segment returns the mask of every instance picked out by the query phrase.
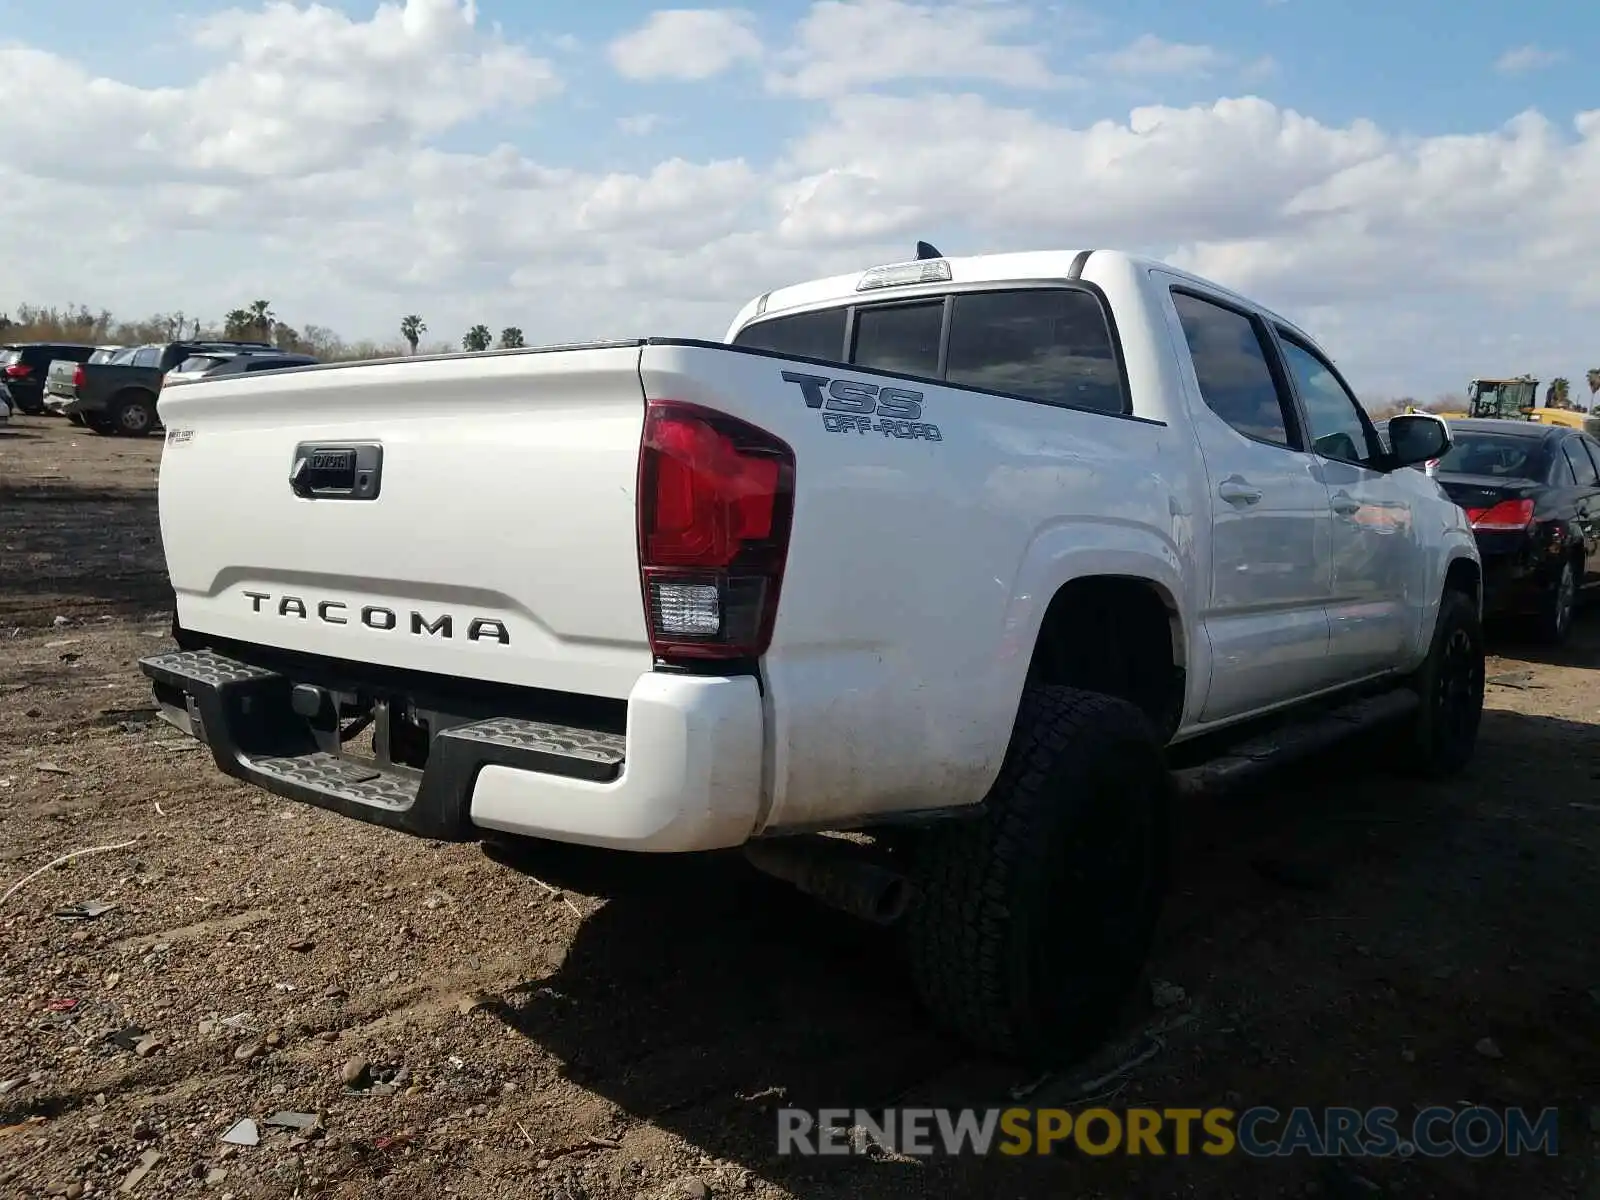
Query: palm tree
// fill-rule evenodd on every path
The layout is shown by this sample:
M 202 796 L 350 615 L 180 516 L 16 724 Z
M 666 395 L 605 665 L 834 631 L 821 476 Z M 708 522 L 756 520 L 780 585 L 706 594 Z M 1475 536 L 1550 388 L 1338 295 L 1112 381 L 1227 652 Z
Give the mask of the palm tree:
M 477 324 L 472 327 L 463 338 L 462 343 L 464 349 L 473 352 L 481 352 L 487 350 L 492 343 L 492 336 L 488 327 L 482 324 Z
M 427 331 L 427 327 L 420 315 L 411 314 L 402 318 L 400 325 L 400 331 L 404 339 L 408 344 L 410 354 L 416 354 L 421 335 Z
M 512 326 L 504 328 L 500 335 L 499 348 L 520 348 L 524 346 L 524 335 L 520 328 Z
M 1552 380 L 1547 389 L 1546 400 L 1546 407 L 1565 409 L 1570 407 L 1570 385 L 1569 380 L 1563 377 L 1557 377 Z
M 248 310 L 252 328 L 258 333 L 260 340 L 270 340 L 276 321 L 275 315 L 271 310 L 270 301 L 259 299 L 252 302 Z
M 1600 392 L 1600 367 L 1588 369 L 1586 373 L 1586 382 L 1591 394 L 1591 410 L 1595 405 L 1594 396 Z

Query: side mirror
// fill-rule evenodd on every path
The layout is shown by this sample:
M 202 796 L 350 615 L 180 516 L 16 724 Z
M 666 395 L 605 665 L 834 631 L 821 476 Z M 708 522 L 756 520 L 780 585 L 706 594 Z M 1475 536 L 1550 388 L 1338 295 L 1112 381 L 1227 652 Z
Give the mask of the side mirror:
M 1415 465 L 1443 457 L 1454 444 L 1446 421 L 1436 416 L 1423 414 L 1401 414 L 1390 419 L 1387 426 L 1390 447 L 1389 466 L 1396 469 Z

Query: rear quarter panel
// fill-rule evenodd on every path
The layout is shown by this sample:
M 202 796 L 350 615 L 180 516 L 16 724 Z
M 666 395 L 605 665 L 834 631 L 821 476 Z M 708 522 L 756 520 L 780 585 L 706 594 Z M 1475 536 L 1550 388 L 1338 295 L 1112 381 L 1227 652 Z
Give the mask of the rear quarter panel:
M 982 799 L 1000 769 L 1044 610 L 1062 582 L 1091 573 L 1154 578 L 1167 592 L 1185 627 L 1193 537 L 1186 488 L 1194 453 L 1186 428 L 1166 425 L 1158 402 L 1143 421 L 1083 412 L 857 369 L 704 346 L 651 344 L 640 365 L 646 396 L 699 402 L 750 421 L 787 440 L 796 454 L 796 509 L 774 636 L 764 667 L 771 782 L 765 828 L 804 828 L 894 812 L 970 805 Z M 922 391 L 923 421 L 939 428 L 939 441 L 828 429 L 784 369 Z M 1151 366 L 1137 306 L 1122 334 L 1131 378 L 1148 385 Z

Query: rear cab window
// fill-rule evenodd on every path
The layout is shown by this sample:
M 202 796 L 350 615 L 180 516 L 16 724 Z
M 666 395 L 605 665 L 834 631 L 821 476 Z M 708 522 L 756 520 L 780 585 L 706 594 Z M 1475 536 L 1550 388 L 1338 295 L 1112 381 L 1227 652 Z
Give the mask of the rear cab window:
M 1130 411 L 1118 347 L 1101 298 L 1087 287 L 1076 285 L 1031 286 L 997 285 L 901 300 L 873 300 L 757 321 L 740 330 L 731 344 L 795 357 L 814 358 L 915 377 L 1040 403 L 1120 415 Z

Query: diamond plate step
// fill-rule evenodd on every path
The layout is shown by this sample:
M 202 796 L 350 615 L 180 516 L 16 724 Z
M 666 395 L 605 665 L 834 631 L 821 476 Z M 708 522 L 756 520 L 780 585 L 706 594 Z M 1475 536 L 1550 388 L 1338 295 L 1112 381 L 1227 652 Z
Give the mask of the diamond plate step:
M 626 739 L 624 735 L 507 717 L 499 717 L 450 728 L 441 736 L 576 759 L 619 769 L 626 759 Z
M 291 757 L 262 757 L 249 759 L 249 765 L 254 771 L 281 781 L 314 790 L 322 795 L 364 805 L 397 811 L 408 809 L 415 801 L 420 781 L 412 776 L 386 771 L 325 752 L 315 752 Z
M 140 665 L 147 673 L 167 676 L 167 681 L 178 685 L 187 680 L 218 687 L 228 684 L 244 683 L 274 678 L 274 672 L 229 658 L 210 650 L 178 650 L 140 659 Z

